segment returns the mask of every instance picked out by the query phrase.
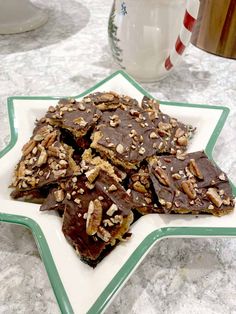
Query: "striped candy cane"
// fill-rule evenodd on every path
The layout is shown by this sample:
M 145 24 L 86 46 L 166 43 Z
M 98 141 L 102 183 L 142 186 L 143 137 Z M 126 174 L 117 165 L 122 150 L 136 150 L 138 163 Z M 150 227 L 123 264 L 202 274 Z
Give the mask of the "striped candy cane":
M 182 27 L 181 28 L 179 35 L 175 43 L 175 45 L 174 49 L 170 52 L 169 56 L 165 59 L 164 66 L 165 71 L 170 71 L 173 67 L 173 66 L 177 64 L 190 40 L 193 27 L 197 18 L 200 3 L 199 0 L 188 0 Z

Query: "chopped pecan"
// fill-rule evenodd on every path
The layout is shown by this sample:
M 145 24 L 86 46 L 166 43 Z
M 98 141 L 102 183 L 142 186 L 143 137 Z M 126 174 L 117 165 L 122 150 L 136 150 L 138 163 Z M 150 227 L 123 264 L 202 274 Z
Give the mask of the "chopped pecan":
M 145 201 L 148 205 L 152 203 L 152 199 L 148 197 L 143 198 L 145 199 Z
M 229 197 L 225 199 L 223 201 L 224 206 L 225 205 L 230 205 L 230 198 Z
M 101 226 L 98 227 L 97 236 L 105 242 L 109 242 L 110 238 L 111 240 L 111 235 L 106 229 Z
M 144 147 L 141 147 L 139 150 L 139 154 L 142 155 L 146 152 L 144 151 L 146 151 Z
M 172 203 L 170 202 L 166 202 L 165 206 L 168 210 L 169 209 L 172 207 Z
M 185 160 L 186 156 L 187 155 L 180 150 L 177 150 L 176 154 L 176 158 L 180 160 Z
M 112 192 L 117 190 L 117 187 L 113 184 L 109 186 L 108 191 L 108 192 Z
M 37 166 L 39 167 L 44 164 L 46 163 L 47 159 L 47 153 L 44 147 L 42 145 L 40 148 L 41 151 L 37 161 Z
M 182 137 L 185 133 L 183 129 L 179 128 L 178 127 L 175 133 L 175 137 L 178 138 Z
M 180 146 L 186 146 L 188 144 L 188 140 L 186 136 L 183 136 L 179 137 L 177 141 Z
M 151 132 L 149 136 L 151 139 L 155 139 L 159 137 L 158 136 L 155 132 Z
M 206 191 L 206 195 L 210 201 L 211 201 L 218 207 L 220 207 L 222 205 L 223 201 L 215 188 L 209 188 L 207 192 Z
M 110 93 L 104 93 L 106 94 L 102 94 L 100 97 L 101 100 L 104 101 L 112 101 L 114 99 L 114 95 Z
M 155 174 L 160 183 L 161 183 L 166 186 L 170 186 L 169 178 L 168 177 L 165 171 L 159 166 L 158 165 L 155 169 Z
M 78 124 L 79 126 L 84 127 L 88 124 L 84 119 L 83 117 L 79 117 L 73 120 L 74 125 L 75 124 Z
M 22 160 L 19 165 L 19 167 L 17 173 L 18 178 L 23 178 L 25 175 L 25 168 L 26 170 L 24 162 Z
M 119 125 L 121 121 L 118 115 L 114 115 L 110 117 L 110 123 L 109 121 L 110 125 L 110 126 L 115 127 Z
M 54 191 L 54 197 L 57 203 L 58 202 L 62 202 L 64 200 L 65 194 L 64 196 L 64 191 L 62 189 Z
M 93 183 L 95 179 L 96 179 L 99 174 L 100 170 L 100 167 L 98 166 L 92 169 L 87 171 L 85 174 L 89 182 L 89 183 Z
M 102 206 L 101 202 L 97 199 L 93 200 L 95 201 L 90 201 L 89 203 L 87 215 L 86 226 L 86 231 L 88 235 L 93 235 L 97 232 L 102 220 Z
M 36 142 L 33 140 L 31 140 L 23 146 L 22 150 L 23 156 L 27 156 L 35 147 L 36 146 Z
M 106 228 L 107 226 L 110 227 L 114 225 L 114 223 L 109 219 L 105 219 L 104 218 L 103 223 Z
M 173 175 L 172 173 L 172 178 L 177 179 L 178 180 L 182 178 L 180 174 L 178 173 L 174 173 Z
M 50 156 L 59 157 L 60 151 L 58 147 L 54 146 L 49 146 L 48 149 L 48 155 Z
M 226 177 L 224 173 L 222 173 L 219 175 L 219 179 L 222 181 L 225 181 L 226 179 Z
M 41 145 L 48 148 L 49 147 L 53 144 L 55 140 L 57 135 L 56 131 L 55 131 L 51 133 L 50 133 L 47 135 L 46 136 L 42 142 Z
M 131 179 L 134 183 L 135 182 L 139 180 L 139 174 L 134 174 L 132 176 L 131 174 Z
M 133 185 L 133 189 L 138 192 L 142 193 L 146 193 L 147 191 L 144 185 L 143 184 L 142 185 L 140 181 L 136 181 Z
M 116 147 L 116 151 L 120 154 L 122 154 L 124 152 L 124 148 L 122 144 L 118 144 Z
M 172 125 L 170 123 L 160 122 L 158 124 L 159 129 L 163 131 L 167 131 L 172 128 Z
M 195 160 L 196 159 L 190 159 L 189 165 L 189 169 L 192 174 L 200 179 L 203 179 L 203 176 Z
M 191 199 L 195 199 L 196 197 L 196 192 L 191 182 L 192 181 L 186 180 L 184 181 L 182 181 L 181 186 L 183 190 L 188 196 Z
M 53 129 L 54 128 L 50 125 L 46 125 L 46 126 L 41 127 L 37 132 L 34 137 L 33 139 L 36 141 L 42 141 Z
M 115 224 L 120 224 L 120 226 L 123 222 L 123 217 L 120 215 L 115 215 L 115 216 L 111 218 L 111 221 Z
M 114 212 L 118 210 L 118 209 L 117 205 L 113 203 L 109 208 L 106 213 L 108 216 L 112 216 L 114 213 Z
M 79 110 L 84 111 L 86 109 L 83 103 L 81 102 L 79 102 L 78 105 Z

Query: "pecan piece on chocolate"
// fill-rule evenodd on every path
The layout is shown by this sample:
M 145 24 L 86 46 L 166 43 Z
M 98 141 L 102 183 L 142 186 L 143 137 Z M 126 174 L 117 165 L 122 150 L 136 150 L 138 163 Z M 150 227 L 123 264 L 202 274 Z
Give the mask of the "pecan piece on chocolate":
M 23 156 L 27 156 L 32 151 L 36 145 L 36 142 L 33 140 L 31 140 L 23 146 L 22 150 Z
M 180 146 L 187 146 L 188 142 L 188 140 L 186 136 L 183 136 L 179 137 L 177 141 Z
M 114 212 L 118 210 L 118 209 L 117 205 L 113 203 L 109 208 L 106 213 L 108 216 L 113 216 Z
M 17 173 L 18 178 L 23 178 L 25 175 L 25 169 L 26 171 L 25 163 L 22 161 L 21 160 Z
M 196 192 L 190 180 L 184 180 L 186 181 L 182 181 L 181 186 L 185 194 L 186 193 L 190 199 L 195 199 L 196 197 Z
M 136 181 L 133 185 L 133 189 L 138 192 L 142 193 L 146 193 L 147 191 L 144 185 L 143 184 L 142 185 L 140 181 Z
M 160 183 L 161 183 L 166 186 L 170 186 L 170 184 L 169 179 L 166 173 L 161 167 L 157 166 L 155 169 L 155 174 Z
M 175 133 L 175 137 L 178 138 L 182 137 L 185 133 L 183 129 L 179 128 L 178 127 Z
M 93 200 L 95 201 L 90 201 L 89 203 L 87 215 L 86 226 L 86 231 L 88 235 L 93 235 L 97 232 L 102 220 L 102 206 L 101 202 L 97 199 Z
M 64 191 L 61 189 L 56 191 L 55 190 L 54 195 L 56 202 L 62 202 L 64 200 L 65 194 L 64 196 Z
M 56 138 L 57 134 L 55 131 L 51 133 L 50 133 L 47 135 L 46 136 L 42 142 L 41 145 L 48 148 L 49 147 L 53 144 Z
M 98 166 L 92 169 L 87 171 L 85 174 L 89 182 L 89 183 L 93 183 L 99 174 L 100 170 L 100 167 Z
M 37 166 L 40 167 L 42 165 L 46 163 L 47 159 L 47 153 L 44 147 L 42 145 L 40 148 L 41 152 L 37 161 Z
M 106 229 L 101 226 L 98 227 L 97 236 L 105 242 L 109 242 L 110 238 L 111 240 L 111 235 Z
M 206 191 L 206 195 L 210 201 L 211 201 L 218 207 L 220 207 L 222 205 L 223 201 L 215 188 L 209 188 L 207 192 Z
M 196 159 L 190 159 L 189 165 L 189 169 L 192 174 L 200 179 L 203 179 L 203 176 L 195 160 Z

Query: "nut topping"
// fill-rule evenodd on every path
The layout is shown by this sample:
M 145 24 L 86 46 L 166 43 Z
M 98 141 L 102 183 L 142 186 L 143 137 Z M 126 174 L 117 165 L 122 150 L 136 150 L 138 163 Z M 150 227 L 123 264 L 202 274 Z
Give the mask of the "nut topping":
M 116 148 L 116 151 L 120 154 L 122 154 L 124 152 L 124 148 L 122 144 L 118 144 Z
M 84 127 L 88 124 L 84 119 L 83 117 L 79 117 L 75 119 L 74 118 L 73 123 L 78 125 L 82 127 Z
M 109 242 L 110 238 L 111 240 L 111 235 L 106 229 L 101 226 L 98 227 L 97 236 L 100 238 L 105 242 Z
M 43 140 L 41 144 L 43 146 L 48 148 L 49 147 L 53 144 L 56 138 L 57 134 L 55 131 L 47 135 L 46 136 Z
M 188 143 L 187 137 L 186 136 L 182 136 L 178 138 L 177 143 L 181 146 L 186 146 Z
M 190 159 L 189 165 L 189 169 L 191 173 L 200 179 L 203 179 L 203 176 L 199 168 L 198 167 L 196 162 L 195 159 Z
M 87 171 L 85 174 L 89 182 L 89 183 L 93 183 L 99 174 L 100 170 L 100 167 L 98 166 L 92 169 Z
M 161 167 L 157 166 L 155 169 L 155 175 L 159 181 L 161 183 L 166 186 L 169 186 L 170 184 L 169 179 L 166 173 Z
M 112 216 L 114 213 L 114 212 L 118 210 L 118 209 L 117 205 L 113 203 L 109 208 L 106 213 L 108 216 Z
M 139 150 L 139 154 L 142 155 L 146 152 L 144 151 L 146 151 L 144 147 L 141 147 Z
M 88 235 L 93 235 L 97 232 L 102 220 L 102 207 L 101 202 L 97 199 L 93 200 L 95 201 L 90 201 L 89 203 L 87 215 L 86 226 L 86 231 Z
M 182 137 L 185 133 L 183 129 L 179 128 L 176 130 L 175 137 L 178 138 Z
M 47 153 L 44 147 L 42 146 L 41 145 L 40 150 L 41 150 L 40 155 L 37 161 L 37 166 L 39 167 L 44 164 L 46 163 L 47 159 Z
M 63 201 L 65 196 L 64 195 L 64 191 L 60 189 L 61 190 L 58 190 L 54 191 L 54 195 L 56 202 L 62 202 Z
M 182 181 L 181 186 L 183 190 L 188 196 L 191 199 L 195 199 L 196 197 L 196 192 L 190 180 L 184 180 L 186 181 Z
M 155 139 L 159 137 L 158 136 L 155 132 L 151 132 L 149 136 L 151 139 Z
M 181 179 L 182 178 L 180 174 L 178 173 L 174 173 L 173 175 L 172 173 L 172 178 L 173 178 L 177 180 Z
M 111 192 L 118 190 L 117 189 L 117 188 L 113 183 L 110 187 L 109 185 L 108 191 Z
M 224 173 L 222 173 L 219 175 L 219 179 L 223 181 L 227 180 L 226 179 L 226 177 Z
M 147 191 L 144 185 L 143 184 L 142 185 L 140 181 L 136 181 L 133 185 L 133 189 L 138 192 L 142 193 L 146 193 Z
M 23 156 L 27 156 L 35 147 L 36 146 L 36 142 L 33 140 L 31 140 L 23 146 L 22 150 Z
M 24 177 L 25 173 L 25 168 L 26 170 L 25 165 L 23 161 L 21 161 L 19 166 L 17 175 L 19 178 L 20 179 Z
M 211 201 L 218 207 L 220 207 L 222 205 L 223 201 L 215 188 L 209 188 L 207 192 L 206 191 L 206 195 L 210 201 Z

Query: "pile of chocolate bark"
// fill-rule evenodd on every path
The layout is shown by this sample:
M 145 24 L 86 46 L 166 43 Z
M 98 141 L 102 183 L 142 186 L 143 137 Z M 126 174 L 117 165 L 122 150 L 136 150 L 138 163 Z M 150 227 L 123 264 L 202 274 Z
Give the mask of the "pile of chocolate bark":
M 30 140 L 23 146 L 21 158 L 15 169 L 12 185 L 11 198 L 41 203 L 40 210 L 57 210 L 62 218 L 62 230 L 67 240 L 71 243 L 82 260 L 94 267 L 118 243 L 126 240 L 131 236 L 130 225 L 142 215 L 150 213 L 180 214 L 189 213 L 196 215 L 204 213 L 220 216 L 228 213 L 234 209 L 234 200 L 227 176 L 201 151 L 185 154 L 189 142 L 195 131 L 193 127 L 184 124 L 173 117 L 162 113 L 157 102 L 145 96 L 140 104 L 135 99 L 112 92 L 97 92 L 84 97 L 80 102 L 73 99 L 63 99 L 55 106 L 50 106 L 44 117 L 37 121 Z

